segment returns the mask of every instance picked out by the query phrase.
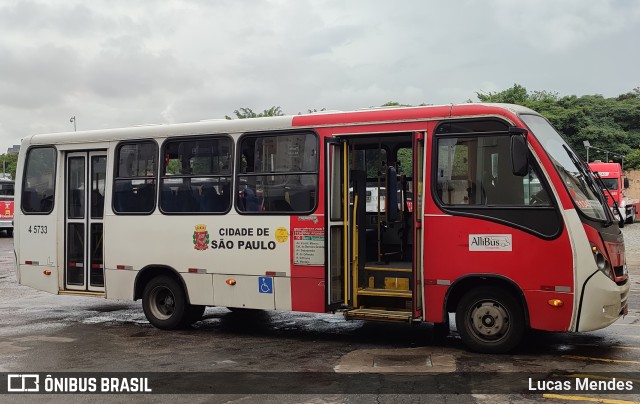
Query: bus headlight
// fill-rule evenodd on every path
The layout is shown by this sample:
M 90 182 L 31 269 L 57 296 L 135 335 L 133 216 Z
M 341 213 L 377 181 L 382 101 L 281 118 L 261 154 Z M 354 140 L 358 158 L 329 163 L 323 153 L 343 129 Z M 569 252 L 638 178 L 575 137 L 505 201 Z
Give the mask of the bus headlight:
M 610 265 L 605 255 L 600 252 L 596 245 L 592 245 L 592 250 L 596 264 L 597 268 L 604 274 L 612 280 L 614 280 Z

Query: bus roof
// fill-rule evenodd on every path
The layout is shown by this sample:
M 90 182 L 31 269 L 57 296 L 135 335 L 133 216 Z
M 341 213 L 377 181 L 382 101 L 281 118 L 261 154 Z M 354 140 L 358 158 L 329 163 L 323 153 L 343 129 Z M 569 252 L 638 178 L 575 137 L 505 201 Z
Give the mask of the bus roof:
M 205 120 L 189 123 L 142 125 L 123 128 L 90 130 L 86 131 L 37 134 L 23 139 L 23 144 L 64 144 L 87 143 L 170 136 L 253 132 L 322 126 L 365 124 L 379 122 L 407 122 L 470 116 L 506 116 L 527 113 L 538 114 L 534 111 L 518 105 L 510 104 L 466 103 L 467 104 L 390 108 L 376 108 L 354 111 L 314 113 L 309 114 L 229 120 L 225 119 Z

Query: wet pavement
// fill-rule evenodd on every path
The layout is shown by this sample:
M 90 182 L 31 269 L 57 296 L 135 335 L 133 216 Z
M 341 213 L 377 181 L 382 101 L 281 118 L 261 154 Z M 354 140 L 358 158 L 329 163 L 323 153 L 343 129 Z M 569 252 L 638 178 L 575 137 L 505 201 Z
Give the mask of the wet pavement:
M 508 355 L 482 355 L 466 351 L 455 331 L 444 340 L 435 339 L 432 326 L 346 321 L 340 315 L 272 312 L 236 313 L 223 308 L 207 308 L 204 319 L 188 330 L 162 331 L 154 328 L 145 319 L 140 302 L 120 302 L 91 297 L 55 296 L 16 284 L 12 239 L 2 235 L 0 242 L 0 372 L 319 372 L 329 374 L 354 372 L 424 374 L 486 374 L 487 385 L 505 383 L 505 378 L 496 376 L 495 371 L 524 378 L 531 374 L 609 375 L 618 371 L 621 379 L 640 369 L 640 223 L 624 228 L 632 286 L 629 315 L 603 330 L 580 334 L 532 333 L 515 353 Z M 446 388 L 438 390 L 437 394 L 372 394 L 323 394 L 295 395 L 302 389 L 292 381 L 291 390 L 277 395 L 245 394 L 190 395 L 189 402 L 372 402 L 412 402 L 435 401 L 464 402 L 567 402 L 571 400 L 619 403 L 640 401 L 640 394 L 540 393 L 494 395 L 489 387 L 477 394 L 459 395 L 447 394 Z M 25 395 L 0 396 L 0 401 L 23 402 L 84 402 L 92 397 L 85 395 Z M 148 402 L 185 400 L 174 395 L 100 395 L 100 402 Z M 637 392 L 640 387 L 640 380 L 634 378 Z

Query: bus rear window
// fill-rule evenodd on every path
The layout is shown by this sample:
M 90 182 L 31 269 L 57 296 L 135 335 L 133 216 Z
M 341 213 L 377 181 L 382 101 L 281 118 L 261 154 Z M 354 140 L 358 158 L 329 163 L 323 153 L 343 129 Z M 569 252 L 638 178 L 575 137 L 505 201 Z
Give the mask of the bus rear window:
M 29 150 L 26 160 L 25 169 L 25 174 L 21 198 L 21 207 L 25 214 L 50 214 L 53 208 L 55 181 L 56 150 L 52 147 L 40 147 Z

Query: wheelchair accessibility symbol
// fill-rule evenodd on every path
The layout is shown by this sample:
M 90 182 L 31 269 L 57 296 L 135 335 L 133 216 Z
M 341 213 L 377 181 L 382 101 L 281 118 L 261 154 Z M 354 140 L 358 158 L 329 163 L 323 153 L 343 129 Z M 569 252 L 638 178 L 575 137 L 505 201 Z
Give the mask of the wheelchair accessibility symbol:
M 264 293 L 271 294 L 273 290 L 273 279 L 270 277 L 260 277 L 258 278 L 259 284 L 259 293 Z

